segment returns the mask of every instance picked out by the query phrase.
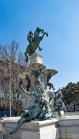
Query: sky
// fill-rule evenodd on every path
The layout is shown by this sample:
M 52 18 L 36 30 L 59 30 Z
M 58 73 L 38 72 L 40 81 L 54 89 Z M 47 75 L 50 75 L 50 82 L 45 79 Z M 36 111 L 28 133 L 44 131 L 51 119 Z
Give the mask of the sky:
M 9 44 L 14 40 L 19 43 L 20 49 L 23 53 L 24 53 L 28 44 L 27 37 L 27 33 L 31 30 L 33 33 L 38 26 L 50 35 L 47 38 L 46 35 L 42 41 L 41 40 L 40 46 L 44 49 L 40 52 L 37 48 L 38 53 L 44 56 L 44 63 L 47 69 L 54 69 L 58 71 L 58 74 L 57 74 L 51 78 L 51 83 L 53 83 L 56 90 L 60 88 L 64 87 L 70 82 L 77 83 L 78 80 L 79 82 L 79 0 L 0 0 L 0 43 L 4 45 L 5 44 Z

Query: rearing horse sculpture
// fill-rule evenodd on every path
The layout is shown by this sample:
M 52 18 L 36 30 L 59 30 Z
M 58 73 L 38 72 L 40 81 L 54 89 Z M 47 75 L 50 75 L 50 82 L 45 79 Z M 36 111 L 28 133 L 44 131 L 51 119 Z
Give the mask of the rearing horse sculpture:
M 27 46 L 25 54 L 26 58 L 26 63 L 28 60 L 28 55 L 31 56 L 34 52 L 35 54 L 35 51 L 38 47 L 41 52 L 42 48 L 41 49 L 39 45 L 41 40 L 43 39 L 44 35 L 48 36 L 48 33 L 44 32 L 44 30 L 37 27 L 37 28 L 34 33 L 34 37 L 32 43 L 31 43 Z

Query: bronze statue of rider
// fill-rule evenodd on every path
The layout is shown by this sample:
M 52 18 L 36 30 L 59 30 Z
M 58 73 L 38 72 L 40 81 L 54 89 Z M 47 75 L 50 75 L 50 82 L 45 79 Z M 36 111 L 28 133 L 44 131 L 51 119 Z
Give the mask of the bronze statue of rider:
M 32 31 L 29 31 L 28 36 L 27 34 L 27 39 L 30 44 L 32 44 L 34 37 L 34 33 L 33 35 Z

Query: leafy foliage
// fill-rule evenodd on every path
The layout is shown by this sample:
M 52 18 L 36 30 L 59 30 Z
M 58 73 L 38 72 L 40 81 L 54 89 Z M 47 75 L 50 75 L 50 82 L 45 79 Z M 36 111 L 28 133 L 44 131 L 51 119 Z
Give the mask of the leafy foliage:
M 79 82 L 75 83 L 71 83 L 73 82 L 69 83 L 67 83 L 69 84 L 65 87 L 61 89 L 65 102 L 69 104 L 78 102 L 79 100 Z

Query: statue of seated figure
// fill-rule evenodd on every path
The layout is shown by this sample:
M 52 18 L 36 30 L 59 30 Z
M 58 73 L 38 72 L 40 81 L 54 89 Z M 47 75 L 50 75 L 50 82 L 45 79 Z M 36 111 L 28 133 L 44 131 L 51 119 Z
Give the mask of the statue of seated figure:
M 17 125 L 15 129 L 11 132 L 8 134 L 12 135 L 17 132 L 17 131 L 24 122 L 26 122 L 37 119 L 40 120 L 44 120 L 52 117 L 52 115 L 51 110 L 49 106 L 49 101 L 48 103 L 42 95 L 44 90 L 43 90 L 41 86 L 37 86 L 36 89 L 36 90 L 35 94 L 30 94 L 30 92 L 27 92 L 22 86 L 21 84 L 20 87 L 21 91 L 30 96 L 35 100 L 34 105 L 30 107 L 25 110 L 24 109 L 22 115 L 20 119 L 17 123 Z

